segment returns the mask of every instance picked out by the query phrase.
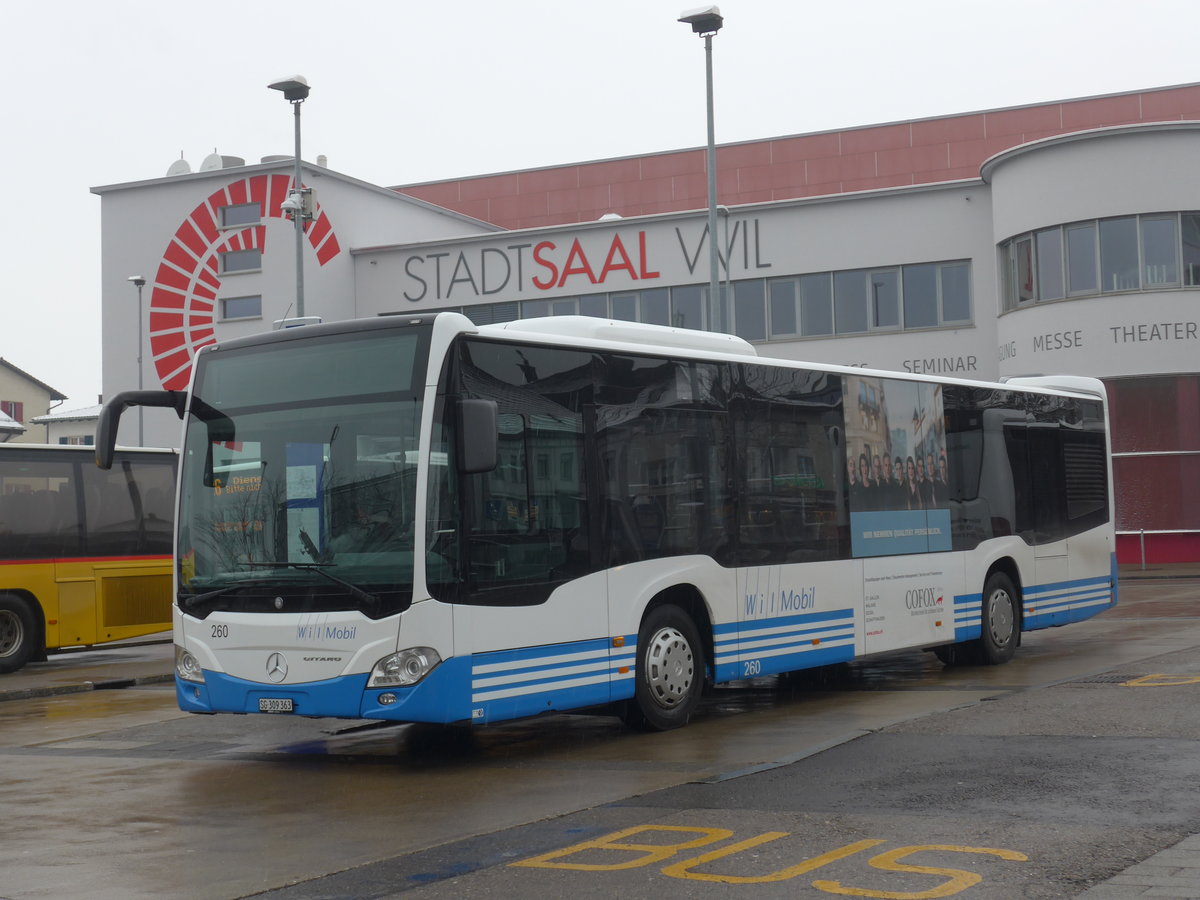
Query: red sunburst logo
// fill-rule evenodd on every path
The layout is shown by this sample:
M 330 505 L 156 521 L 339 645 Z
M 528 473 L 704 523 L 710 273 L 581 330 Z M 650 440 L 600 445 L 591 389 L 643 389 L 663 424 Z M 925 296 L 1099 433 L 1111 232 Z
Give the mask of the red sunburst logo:
M 280 206 L 293 183 L 289 175 L 261 175 L 240 179 L 215 192 L 193 210 L 177 230 L 164 253 L 153 286 L 149 316 L 150 347 L 158 377 L 166 390 L 186 389 L 196 351 L 216 341 L 214 327 L 218 291 L 220 287 L 219 254 L 229 251 L 264 248 L 266 227 L 262 223 L 235 229 L 219 228 L 220 207 L 258 202 L 262 219 L 283 217 Z M 305 235 L 321 266 L 339 254 L 341 250 L 327 215 L 317 207 L 313 220 L 305 225 Z

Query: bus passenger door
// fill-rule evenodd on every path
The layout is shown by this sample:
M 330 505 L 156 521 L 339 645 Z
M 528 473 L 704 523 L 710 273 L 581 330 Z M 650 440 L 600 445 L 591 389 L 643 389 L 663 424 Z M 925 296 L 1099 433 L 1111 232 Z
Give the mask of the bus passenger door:
M 1057 425 L 1032 425 L 1027 429 L 1028 443 L 1030 509 L 1034 542 L 1036 585 L 1039 589 L 1069 580 L 1069 539 L 1064 525 L 1066 517 L 1062 457 Z

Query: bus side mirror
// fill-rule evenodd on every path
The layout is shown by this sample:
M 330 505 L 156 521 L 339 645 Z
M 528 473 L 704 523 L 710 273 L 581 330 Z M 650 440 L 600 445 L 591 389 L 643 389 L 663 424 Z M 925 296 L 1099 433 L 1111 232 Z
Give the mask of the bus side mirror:
M 95 441 L 96 465 L 102 469 L 110 469 L 112 464 L 121 414 L 129 406 L 140 406 L 173 408 L 181 419 L 184 414 L 186 399 L 185 391 L 127 391 L 118 393 L 103 406 L 98 420 Z
M 457 427 L 457 446 L 458 468 L 464 474 L 475 474 L 494 470 L 498 464 L 498 407 L 495 401 L 483 399 L 460 399 L 456 405 Z

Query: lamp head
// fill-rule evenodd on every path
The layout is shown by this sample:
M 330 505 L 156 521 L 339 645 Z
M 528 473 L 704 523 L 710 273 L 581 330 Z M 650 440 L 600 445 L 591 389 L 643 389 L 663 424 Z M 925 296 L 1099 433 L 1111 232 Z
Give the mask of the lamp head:
M 294 75 L 287 78 L 277 80 L 269 84 L 267 88 L 283 92 L 286 99 L 291 102 L 299 102 L 304 100 L 308 97 L 310 89 L 307 81 L 302 75 Z
M 678 21 L 692 25 L 693 32 L 699 35 L 714 34 L 722 28 L 723 20 L 718 6 L 710 5 L 689 10 L 685 10 L 681 15 Z
M 134 276 L 129 276 L 127 280 L 133 283 L 136 287 L 141 288 L 146 284 L 146 279 L 140 275 L 132 275 Z

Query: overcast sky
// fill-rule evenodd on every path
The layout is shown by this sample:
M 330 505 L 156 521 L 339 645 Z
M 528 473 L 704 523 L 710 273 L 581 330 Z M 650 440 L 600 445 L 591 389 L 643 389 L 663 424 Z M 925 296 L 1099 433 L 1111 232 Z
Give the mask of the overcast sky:
M 7 2 L 0 55 L 5 176 L 0 355 L 70 397 L 64 409 L 91 405 L 100 390 L 100 199 L 89 188 L 160 177 L 181 154 L 195 170 L 213 149 L 254 162 L 268 154 L 291 154 L 293 137 L 291 107 L 267 82 L 299 72 L 313 90 L 303 109 L 303 156 L 326 155 L 331 169 L 374 183 L 392 185 L 704 145 L 706 139 L 703 41 L 675 19 L 696 0 L 485 0 L 193 3 L 134 0 L 35 2 Z M 862 0 L 820 4 L 801 0 L 724 0 L 725 27 L 714 40 L 716 140 L 723 143 L 1200 81 L 1195 49 L 1200 13 L 1196 0 L 1091 1 L 1011 0 L 998 5 L 959 0 Z M 147 247 L 147 260 L 158 260 L 163 247 Z

